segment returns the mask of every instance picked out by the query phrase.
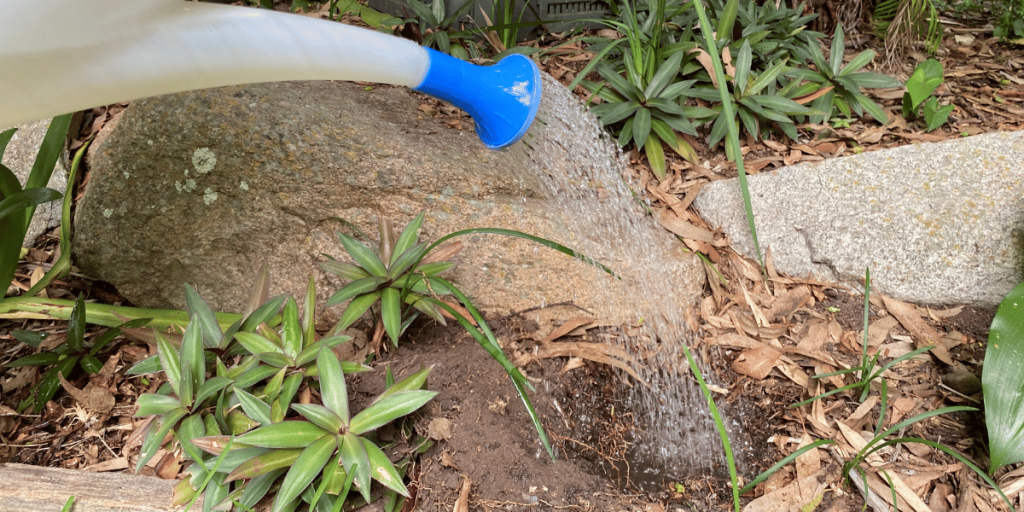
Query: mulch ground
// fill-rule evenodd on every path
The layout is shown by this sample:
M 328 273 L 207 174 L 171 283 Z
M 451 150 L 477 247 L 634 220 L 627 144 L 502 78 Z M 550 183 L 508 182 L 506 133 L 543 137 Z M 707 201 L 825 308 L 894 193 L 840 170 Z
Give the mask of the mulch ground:
M 693 162 L 669 154 L 669 176 L 661 182 L 652 175 L 642 155 L 632 151 L 630 172 L 670 231 L 698 230 L 711 236 L 712 242 L 681 238 L 683 244 L 706 257 L 709 270 L 705 295 L 687 316 L 692 331 L 701 333 L 694 346 L 712 365 L 711 381 L 730 383 L 715 390 L 715 400 L 725 409 L 742 402 L 756 410 L 749 424 L 753 439 L 767 449 L 740 472 L 752 475 L 813 440 L 828 439 L 836 444 L 811 450 L 743 497 L 748 510 L 783 510 L 815 502 L 818 510 L 860 510 L 866 499 L 892 503 L 886 477 L 894 483 L 898 509 L 922 512 L 1006 510 L 987 485 L 953 458 L 923 445 L 907 444 L 884 450 L 866 461 L 867 490 L 843 482 L 840 466 L 865 444 L 865 435 L 878 423 L 880 382 L 863 404 L 853 393 L 836 394 L 799 408 L 789 407 L 796 402 L 854 381 L 849 376 L 815 379 L 811 376 L 859 366 L 863 333 L 863 297 L 836 285 L 778 274 L 768 261 L 766 280 L 755 263 L 731 251 L 729 240 L 706 225 L 689 207 L 703 184 L 736 176 L 736 166 L 725 159 L 721 146 L 709 149 L 700 137 L 688 139 L 699 154 Z M 465 478 L 477 482 L 467 501 L 474 509 L 534 509 L 539 506 L 584 510 L 707 510 L 732 508 L 727 480 L 715 475 L 673 475 L 636 493 L 638 476 L 626 470 L 632 429 L 644 428 L 630 413 L 621 380 L 629 378 L 583 357 L 567 357 L 546 348 L 564 342 L 605 342 L 600 330 L 581 323 L 560 333 L 540 332 L 505 318 L 507 350 L 533 377 L 550 379 L 557 388 L 549 396 L 571 405 L 571 390 L 582 390 L 596 405 L 583 409 L 543 406 L 556 444 L 576 466 L 604 478 L 596 483 L 576 475 L 583 488 L 557 487 L 539 483 L 534 493 L 503 494 L 501 489 L 532 471 L 555 483 L 559 473 L 523 467 L 487 484 L 486 465 L 467 468 L 471 460 L 493 450 L 505 458 L 532 457 L 519 446 L 473 445 L 468 432 L 458 441 L 444 440 L 422 460 L 424 504 L 449 511 L 462 500 Z M 975 19 L 946 19 L 943 43 L 937 54 L 945 69 L 946 82 L 937 92 L 940 102 L 956 105 L 948 124 L 930 133 L 900 115 L 902 89 L 867 91 L 891 114 L 888 126 L 854 120 L 849 126 L 803 125 L 801 140 L 747 141 L 743 149 L 747 173 L 766 172 L 799 162 L 816 161 L 911 143 L 938 141 L 986 132 L 1024 130 L 1024 47 L 997 42 Z M 109 370 L 96 376 L 74 375 L 39 414 L 14 412 L 41 376 L 37 368 L 0 368 L 0 461 L 95 471 L 123 471 L 135 464 L 140 420 L 133 418 L 135 398 L 160 383 L 123 376 L 123 370 L 152 352 L 147 344 L 121 337 L 104 352 Z M 928 308 L 872 294 L 867 339 L 884 364 L 923 345 L 926 340 L 939 340 L 934 350 L 896 365 L 882 376 L 889 387 L 884 425 L 889 426 L 920 413 L 949 405 L 981 406 L 979 378 L 992 311 L 964 307 Z M 901 435 L 937 441 L 987 468 L 982 414 L 975 412 L 934 417 L 907 427 Z M 34 352 L 13 339 L 10 329 L 27 329 L 50 333 L 49 346 L 63 341 L 65 326 L 60 322 L 0 318 L 0 365 Z M 80 293 L 108 303 L 123 301 L 114 290 L 74 273 L 46 290 L 50 297 L 70 298 Z M 573 42 L 541 60 L 542 68 L 567 85 L 586 62 L 586 49 Z M 58 256 L 53 234 L 34 247 L 20 267 L 15 286 L 25 291 Z M 507 393 L 497 384 L 481 388 L 480 415 L 526 440 L 530 434 L 502 419 Z M 995 478 L 1020 509 L 1024 503 L 1024 465 L 1002 469 Z M 167 452 L 142 471 L 165 478 L 181 477 L 181 453 Z M 94 108 L 77 139 L 81 143 L 125 106 Z M 452 128 L 461 129 L 467 118 L 449 106 L 424 100 L 423 109 L 447 119 Z M 454 334 L 442 332 L 413 344 L 411 358 L 425 358 Z M 117 399 L 114 407 L 100 410 L 91 407 L 83 391 L 101 386 Z M 470 418 L 460 408 L 472 401 L 453 398 L 430 413 L 433 417 Z M 879 40 L 863 35 L 851 38 L 846 59 L 868 47 L 883 52 Z M 903 80 L 926 54 L 911 50 L 904 66 L 891 72 Z M 565 42 L 550 35 L 536 44 L 551 46 Z M 402 351 L 382 359 L 401 365 Z

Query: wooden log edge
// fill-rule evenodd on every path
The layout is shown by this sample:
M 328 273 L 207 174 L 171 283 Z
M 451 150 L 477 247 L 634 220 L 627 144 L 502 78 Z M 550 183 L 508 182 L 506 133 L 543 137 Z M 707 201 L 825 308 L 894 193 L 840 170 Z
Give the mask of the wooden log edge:
M 177 481 L 122 473 L 102 473 L 33 466 L 13 463 L 0 463 L 0 512 L 60 512 L 69 497 L 75 496 L 73 512 L 170 512 L 173 488 Z

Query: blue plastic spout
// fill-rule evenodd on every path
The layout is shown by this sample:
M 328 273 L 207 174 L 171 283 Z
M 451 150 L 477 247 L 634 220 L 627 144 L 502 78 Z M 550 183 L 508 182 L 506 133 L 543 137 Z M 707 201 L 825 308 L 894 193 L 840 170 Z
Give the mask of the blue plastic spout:
M 494 65 L 485 67 L 471 64 L 432 49 L 426 49 L 429 57 L 429 66 L 422 82 L 413 89 L 454 104 L 472 116 L 475 122 L 477 135 L 488 148 L 495 149 L 506 147 L 523 137 L 535 118 L 539 107 L 542 89 L 539 69 L 533 61 L 521 54 L 511 54 Z

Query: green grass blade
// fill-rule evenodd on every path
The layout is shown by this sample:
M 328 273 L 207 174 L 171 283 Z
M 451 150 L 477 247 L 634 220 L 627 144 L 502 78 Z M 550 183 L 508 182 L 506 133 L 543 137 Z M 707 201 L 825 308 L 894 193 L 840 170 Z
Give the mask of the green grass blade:
M 739 494 L 745 494 L 753 489 L 759 484 L 765 481 L 773 474 L 806 452 L 821 446 L 829 444 L 838 444 L 834 441 L 829 439 L 820 439 L 797 450 L 769 468 L 760 474 L 753 480 L 740 489 Z
M 28 189 L 45 187 L 48 183 L 63 149 L 73 114 L 66 114 L 54 118 L 50 123 L 34 162 L 32 169 L 26 182 L 24 188 Z M 26 211 L 26 218 L 22 229 L 27 229 L 36 207 L 29 207 Z

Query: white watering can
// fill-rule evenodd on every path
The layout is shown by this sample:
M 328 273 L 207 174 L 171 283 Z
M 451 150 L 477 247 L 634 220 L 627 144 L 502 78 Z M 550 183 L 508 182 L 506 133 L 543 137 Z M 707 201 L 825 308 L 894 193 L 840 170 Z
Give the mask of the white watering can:
M 0 128 L 130 99 L 229 85 L 290 80 L 348 80 L 403 85 L 449 102 L 468 112 L 475 120 L 478 137 L 490 148 L 507 147 L 523 136 L 536 115 L 541 95 L 540 69 L 528 58 L 514 53 L 489 68 L 473 65 L 398 37 L 335 22 L 265 10 L 177 0 L 0 0 Z

